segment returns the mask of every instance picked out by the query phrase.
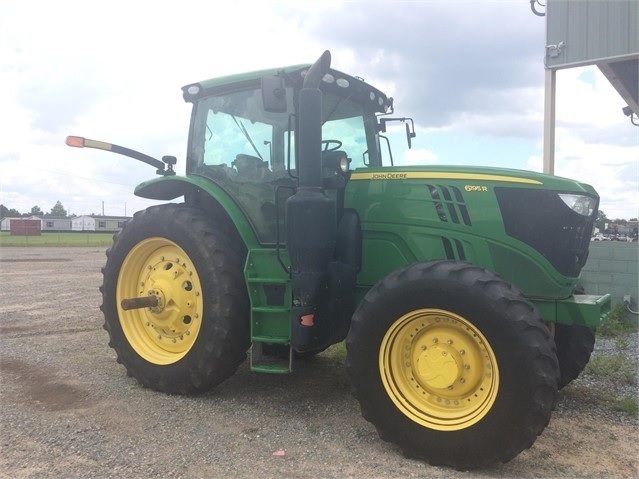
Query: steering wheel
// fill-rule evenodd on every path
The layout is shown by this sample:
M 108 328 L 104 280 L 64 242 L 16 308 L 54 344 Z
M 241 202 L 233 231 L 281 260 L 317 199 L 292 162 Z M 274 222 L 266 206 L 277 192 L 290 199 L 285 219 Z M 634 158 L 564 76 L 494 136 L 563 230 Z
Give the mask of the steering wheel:
M 335 151 L 339 149 L 342 145 L 342 142 L 338 140 L 330 139 L 328 140 L 322 140 L 321 143 L 323 146 L 323 151 Z M 334 146 L 329 148 L 329 145 L 336 145 Z

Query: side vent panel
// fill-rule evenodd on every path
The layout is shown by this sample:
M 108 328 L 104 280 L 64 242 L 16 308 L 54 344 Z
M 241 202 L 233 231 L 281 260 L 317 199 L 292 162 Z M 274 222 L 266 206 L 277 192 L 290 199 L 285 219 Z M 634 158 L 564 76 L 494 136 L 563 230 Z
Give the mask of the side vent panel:
M 441 222 L 450 222 L 456 224 L 462 224 L 468 226 L 473 226 L 461 191 L 457 187 L 453 186 L 434 185 L 428 184 L 427 187 L 431 197 L 435 209 Z
M 448 238 L 442 237 L 442 241 L 445 254 L 447 259 L 454 260 L 466 260 L 466 257 L 462 243 L 459 240 L 455 239 L 452 240 Z

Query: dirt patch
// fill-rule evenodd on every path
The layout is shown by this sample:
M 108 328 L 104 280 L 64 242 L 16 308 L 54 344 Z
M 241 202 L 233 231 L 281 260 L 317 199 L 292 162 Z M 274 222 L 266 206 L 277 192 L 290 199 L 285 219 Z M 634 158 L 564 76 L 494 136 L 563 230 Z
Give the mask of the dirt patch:
M 88 392 L 78 387 L 60 379 L 52 369 L 34 365 L 20 359 L 14 359 L 0 358 L 0 369 L 4 376 L 13 381 L 14 387 L 13 394 L 15 400 L 26 402 L 49 411 L 63 411 L 77 408 L 88 396 Z

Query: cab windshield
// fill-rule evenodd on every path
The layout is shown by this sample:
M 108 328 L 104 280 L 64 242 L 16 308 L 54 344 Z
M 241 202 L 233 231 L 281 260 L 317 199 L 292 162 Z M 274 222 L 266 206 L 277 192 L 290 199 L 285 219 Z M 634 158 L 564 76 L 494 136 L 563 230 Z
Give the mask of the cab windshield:
M 286 89 L 288 111 L 279 113 L 264 111 L 260 87 L 203 98 L 195 106 L 187 168 L 189 173 L 204 176 L 216 182 L 235 199 L 248 216 L 262 244 L 276 243 L 276 219 L 283 206 L 285 198 L 293 193 L 296 175 L 295 114 L 295 91 L 291 88 Z M 350 169 L 367 166 L 378 156 L 370 153 L 378 151 L 375 114 L 364 112 L 362 107 L 348 98 L 325 92 L 323 106 L 322 149 L 343 151 L 350 160 Z M 283 215 L 279 215 L 279 223 L 283 223 Z

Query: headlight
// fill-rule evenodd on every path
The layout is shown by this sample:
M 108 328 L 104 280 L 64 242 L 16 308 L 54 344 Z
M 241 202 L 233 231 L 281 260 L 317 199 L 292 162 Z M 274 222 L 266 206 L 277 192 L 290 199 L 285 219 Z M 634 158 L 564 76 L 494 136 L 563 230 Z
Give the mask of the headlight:
M 590 216 L 594 213 L 595 207 L 597 202 L 596 199 L 590 196 L 575 194 L 558 194 L 562 201 L 571 209 L 575 212 L 581 215 L 586 216 Z

